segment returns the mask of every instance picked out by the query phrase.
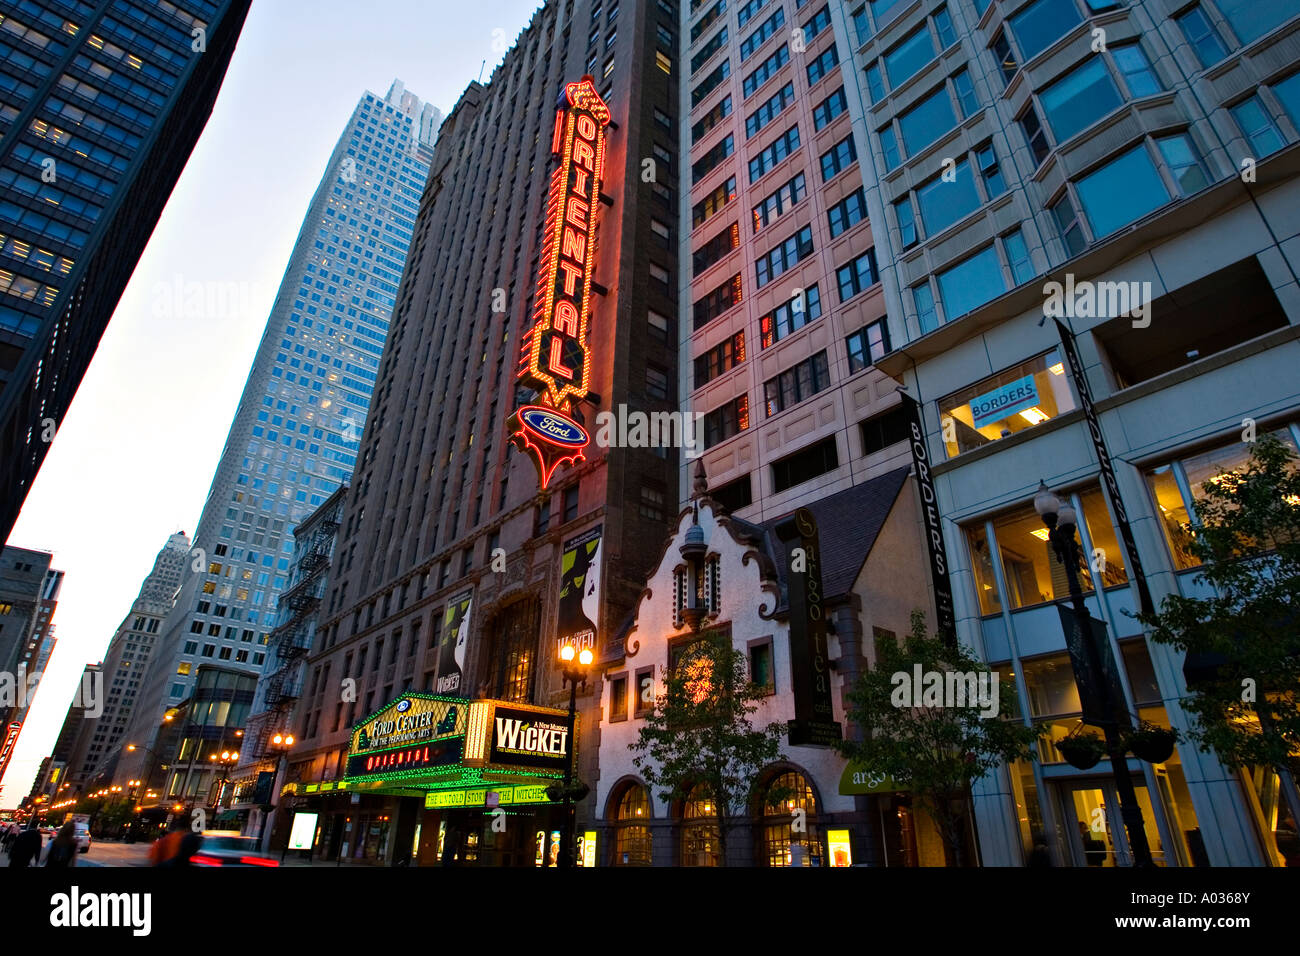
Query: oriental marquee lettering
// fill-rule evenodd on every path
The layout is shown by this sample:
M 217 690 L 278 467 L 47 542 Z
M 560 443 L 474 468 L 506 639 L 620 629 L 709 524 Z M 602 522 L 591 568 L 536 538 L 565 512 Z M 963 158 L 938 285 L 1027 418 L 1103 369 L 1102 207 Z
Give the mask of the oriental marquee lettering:
M 538 404 L 517 410 L 510 418 L 511 440 L 532 456 L 538 468 L 541 486 L 545 489 L 559 463 L 585 460 L 581 450 L 590 442 L 585 430 L 568 416 L 574 403 L 588 395 L 591 371 L 589 329 L 591 314 L 592 258 L 595 240 L 595 214 L 600 194 L 606 147 L 604 131 L 610 122 L 610 111 L 595 89 L 591 76 L 567 85 L 556 115 L 551 151 L 560 161 L 552 176 L 538 281 L 537 308 L 521 344 L 519 380 L 538 391 Z M 539 407 L 550 410 L 548 415 L 535 414 Z

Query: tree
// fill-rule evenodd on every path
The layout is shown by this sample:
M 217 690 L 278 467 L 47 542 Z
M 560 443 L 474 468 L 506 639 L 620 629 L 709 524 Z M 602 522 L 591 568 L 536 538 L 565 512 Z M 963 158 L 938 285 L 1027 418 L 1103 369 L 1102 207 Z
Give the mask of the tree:
M 1195 718 L 1190 736 L 1203 751 L 1213 751 L 1230 768 L 1269 767 L 1279 775 L 1293 820 L 1300 821 L 1300 801 L 1294 779 L 1300 752 L 1300 472 L 1293 451 L 1271 434 L 1254 443 L 1249 461 L 1238 471 L 1220 473 L 1202 484 L 1204 496 L 1195 503 L 1195 522 L 1184 525 L 1185 549 L 1202 562 L 1194 582 L 1213 588 L 1210 597 L 1171 595 L 1164 599 L 1158 612 L 1138 617 L 1156 641 L 1184 650 L 1195 662 L 1183 708 Z
M 933 819 L 943 843 L 948 864 L 965 866 L 965 829 L 970 785 L 1004 762 L 1032 758 L 1031 745 L 1040 732 L 1016 718 L 1015 690 L 962 647 L 927 634 L 924 613 L 915 609 L 911 616 L 911 633 L 901 642 L 876 640 L 877 666 L 864 672 L 846 695 L 851 717 L 868 731 L 861 742 L 843 741 L 839 750 L 857 763 L 908 785 L 919 806 Z M 914 686 L 918 672 L 922 678 L 922 687 Z M 951 691 L 961 687 L 960 701 Z
M 633 761 L 647 782 L 664 801 L 684 800 L 693 793 L 716 807 L 721 864 L 726 866 L 728 835 L 752 803 L 757 775 L 765 765 L 784 759 L 778 745 L 787 727 L 779 721 L 757 730 L 750 721 L 765 691 L 748 680 L 745 654 L 733 648 L 728 637 L 705 634 L 685 651 L 675 669 L 662 668 L 666 691 L 656 698 L 654 708 L 629 749 L 636 754 Z M 780 800 L 785 794 L 770 792 L 769 799 Z

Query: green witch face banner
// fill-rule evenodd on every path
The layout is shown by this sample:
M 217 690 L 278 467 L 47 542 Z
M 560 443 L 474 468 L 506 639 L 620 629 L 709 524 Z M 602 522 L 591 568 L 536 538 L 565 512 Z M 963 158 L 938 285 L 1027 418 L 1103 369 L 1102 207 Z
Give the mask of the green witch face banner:
M 597 629 L 599 624 L 601 557 L 600 551 L 602 526 L 598 526 L 565 543 L 562 559 L 557 629 L 557 651 L 567 643 L 572 643 L 578 651 L 587 646 L 595 650 Z

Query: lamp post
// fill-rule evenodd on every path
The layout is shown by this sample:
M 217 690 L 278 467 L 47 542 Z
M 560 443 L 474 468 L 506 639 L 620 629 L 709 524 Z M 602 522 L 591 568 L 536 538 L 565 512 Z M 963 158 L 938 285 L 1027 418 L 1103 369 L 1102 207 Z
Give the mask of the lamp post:
M 287 756 L 295 741 L 294 737 L 287 733 L 275 733 L 268 742 L 266 747 L 277 754 L 276 773 L 272 786 L 271 805 L 266 815 L 261 843 L 262 852 L 268 852 L 273 823 L 279 808 L 279 792 L 280 782 L 287 768 Z
M 563 681 L 570 686 L 568 713 L 569 737 L 569 750 L 566 761 L 563 782 L 560 792 L 565 805 L 558 864 L 562 868 L 573 867 L 575 846 L 575 801 L 586 796 L 590 789 L 581 783 L 574 785 L 576 742 L 576 694 L 579 685 L 585 685 L 594 656 L 588 647 L 578 652 L 572 643 L 566 643 L 559 651 Z
M 239 761 L 239 751 L 224 750 L 219 754 L 214 752 L 210 756 L 210 761 L 221 768 L 220 782 L 213 810 L 220 810 L 221 799 L 224 793 L 224 789 L 230 771 Z
M 1075 535 L 1077 516 L 1072 504 L 1063 501 L 1041 481 L 1034 499 L 1034 508 L 1046 525 L 1055 557 L 1065 568 L 1077 628 L 1086 652 L 1088 667 L 1095 680 L 1081 679 L 1076 673 L 1076 685 L 1100 697 L 1098 711 L 1105 715 L 1096 722 L 1103 733 L 1119 799 L 1121 815 L 1132 853 L 1134 867 L 1154 867 L 1143 819 L 1127 760 L 1118 714 L 1122 702 L 1110 699 L 1101 664 L 1104 649 L 1099 647 L 1079 582 L 1078 573 L 1081 550 Z

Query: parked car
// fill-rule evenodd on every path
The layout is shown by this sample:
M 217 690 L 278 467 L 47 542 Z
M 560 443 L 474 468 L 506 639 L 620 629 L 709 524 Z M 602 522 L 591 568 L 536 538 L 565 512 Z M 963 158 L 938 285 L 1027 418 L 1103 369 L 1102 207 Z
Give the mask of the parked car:
M 279 860 L 261 852 L 259 840 L 249 837 L 222 835 L 209 835 L 205 833 L 203 841 L 198 851 L 190 860 L 191 864 L 199 866 L 252 866 L 275 867 L 279 866 Z
M 80 853 L 86 853 L 91 849 L 92 839 L 89 830 L 88 824 L 80 821 L 74 821 L 74 838 Z

